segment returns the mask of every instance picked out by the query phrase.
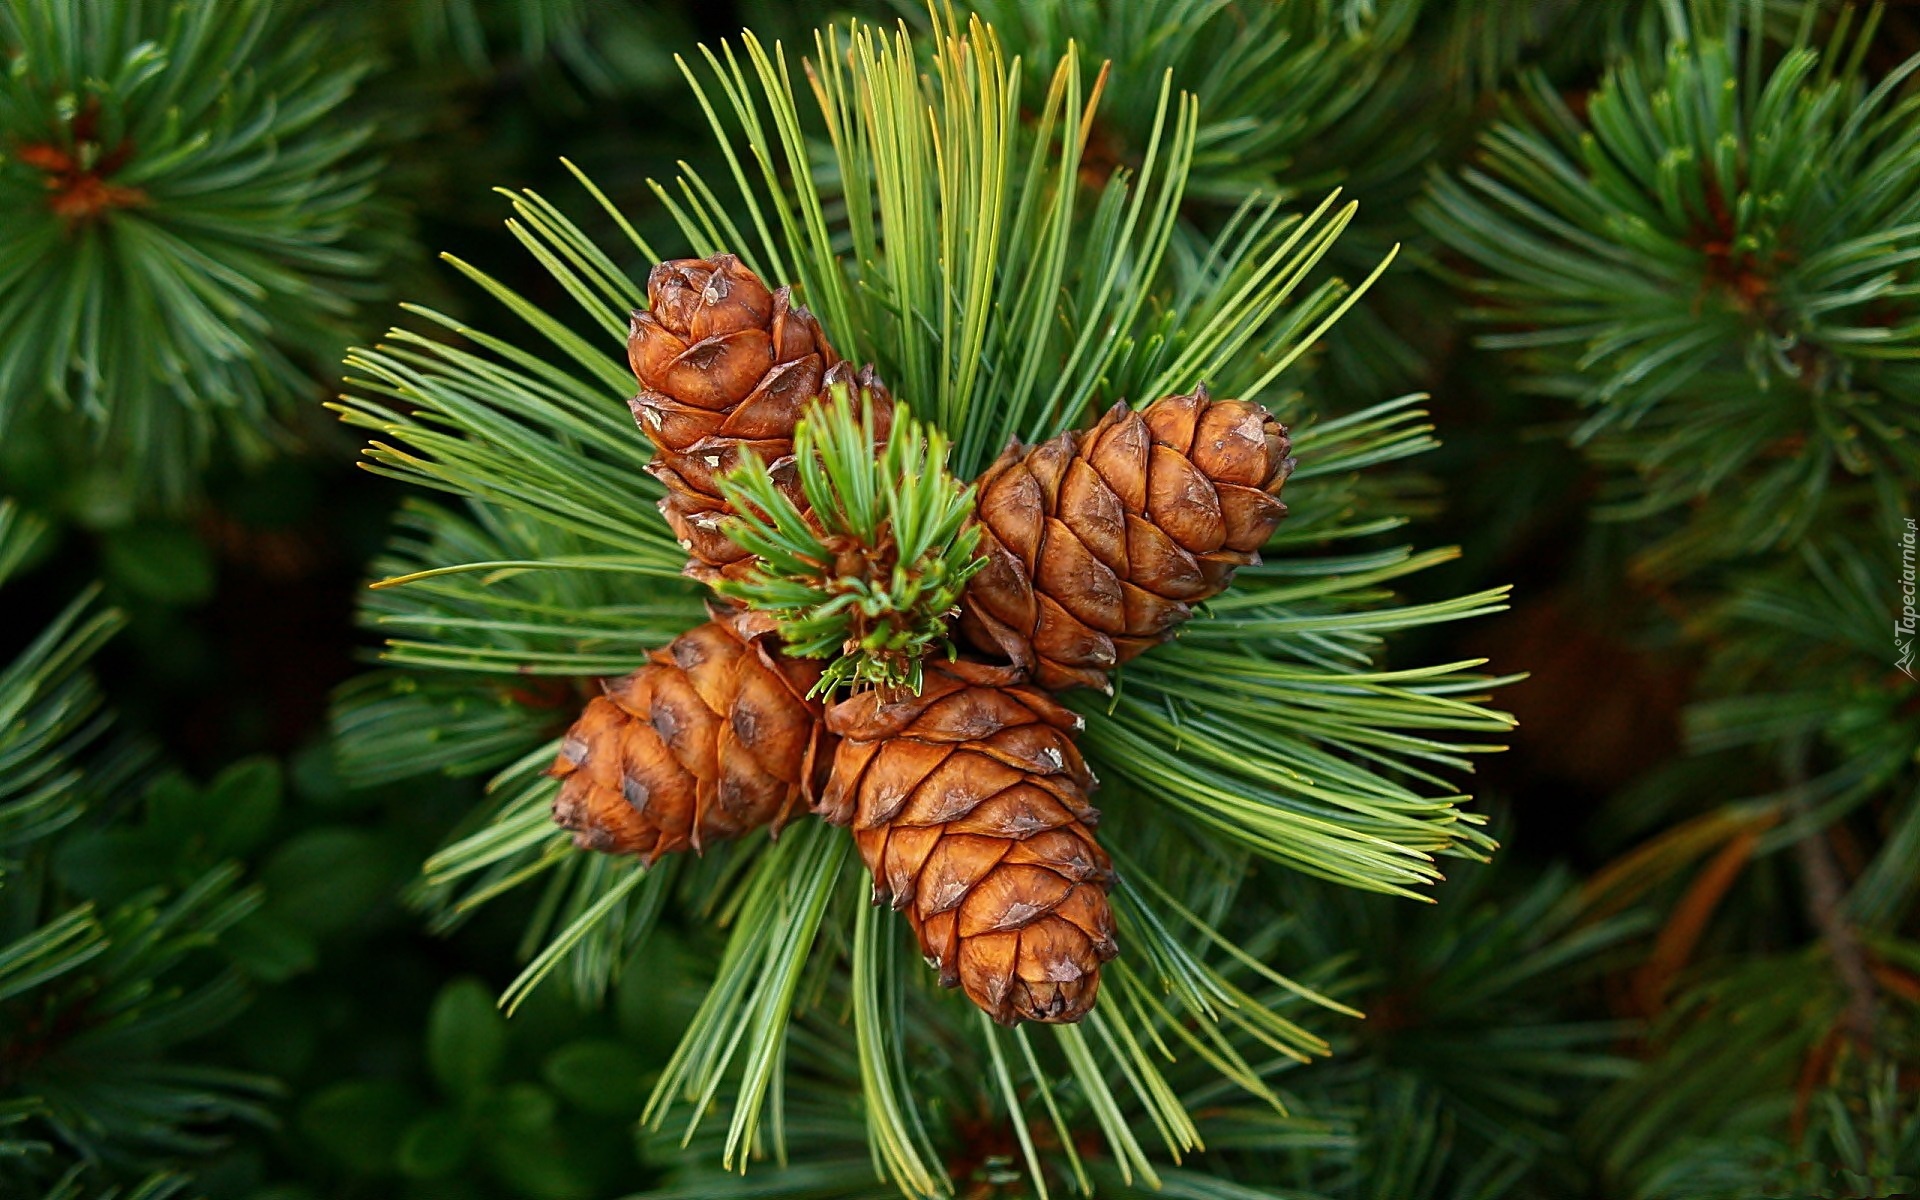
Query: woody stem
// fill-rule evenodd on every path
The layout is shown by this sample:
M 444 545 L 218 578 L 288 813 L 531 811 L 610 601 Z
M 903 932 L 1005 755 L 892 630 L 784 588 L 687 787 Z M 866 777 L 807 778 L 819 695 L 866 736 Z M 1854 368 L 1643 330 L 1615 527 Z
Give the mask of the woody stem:
M 1793 850 L 1806 886 L 1805 902 L 1808 914 L 1825 944 L 1837 975 L 1849 996 L 1841 1018 L 1841 1027 L 1862 1046 L 1873 1045 L 1876 1019 L 1876 991 L 1857 930 L 1846 915 L 1846 887 L 1824 830 L 1815 827 L 1794 842 Z M 1812 811 L 1806 795 L 1806 745 L 1800 742 L 1788 750 L 1786 768 L 1790 786 L 1785 803 L 1791 815 L 1798 820 L 1811 820 Z

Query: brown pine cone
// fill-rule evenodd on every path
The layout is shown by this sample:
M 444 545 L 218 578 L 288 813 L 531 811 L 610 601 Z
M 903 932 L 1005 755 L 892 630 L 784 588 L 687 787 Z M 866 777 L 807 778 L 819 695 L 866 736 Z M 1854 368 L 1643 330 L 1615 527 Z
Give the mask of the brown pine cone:
M 828 728 L 840 738 L 829 785 L 816 811 L 835 824 L 849 825 L 874 881 L 874 898 L 906 912 L 922 947 L 946 986 L 960 985 L 975 1003 L 1000 1023 L 1076 1021 L 1093 1007 L 1101 965 L 1118 953 L 1106 893 L 1112 879 L 1109 861 L 1092 836 L 1099 814 L 1086 800 L 1094 782 L 1071 736 L 1081 719 L 1036 688 L 1014 684 L 1015 671 L 966 662 L 928 667 L 922 694 L 864 692 L 829 709 Z
M 674 260 L 656 265 L 649 277 L 650 310 L 633 313 L 628 357 L 642 389 L 629 403 L 638 425 L 659 451 L 647 469 L 668 488 L 660 508 L 691 559 L 687 574 L 709 581 L 748 557 L 720 529 L 728 510 L 713 479 L 738 465 L 742 449 L 751 448 L 782 482 L 791 477 L 792 434 L 807 405 L 836 382 L 872 392 L 877 416 L 883 423 L 892 410 L 889 396 L 868 367 L 857 372 L 837 357 L 809 310 L 792 303 L 790 287 L 770 290 L 732 254 L 718 254 L 709 259 Z
M 556 823 L 575 832 L 576 846 L 610 853 L 640 855 L 649 866 L 664 854 L 705 847 L 767 825 L 775 835 L 792 816 L 820 795 L 832 750 L 820 703 L 805 698 L 823 669 L 819 662 L 785 658 L 770 644 L 761 618 L 743 613 L 722 615 L 681 636 L 626 678 L 603 681 L 604 695 L 594 698 L 566 735 L 550 774 L 564 781 L 551 809 Z
M 1090 429 L 1065 433 L 1035 447 L 1011 446 L 977 483 L 976 515 L 983 529 L 980 553 L 988 559 L 963 598 L 959 628 L 982 652 L 1004 656 L 1043 687 L 1056 690 L 1078 685 L 1106 689 L 1110 669 L 1170 637 L 1195 604 L 1226 589 L 1237 566 L 1253 563 L 1287 509 L 1275 496 L 1294 467 L 1287 431 L 1262 406 L 1241 400 L 1212 401 L 1203 386 L 1190 394 L 1161 398 L 1137 413 L 1118 403 Z

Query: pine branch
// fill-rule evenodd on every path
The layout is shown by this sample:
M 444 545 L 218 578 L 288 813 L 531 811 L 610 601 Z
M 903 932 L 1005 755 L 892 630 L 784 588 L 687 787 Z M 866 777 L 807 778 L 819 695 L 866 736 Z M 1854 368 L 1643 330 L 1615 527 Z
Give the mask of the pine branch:
M 1295 198 L 1341 184 L 1362 162 L 1353 153 L 1355 114 L 1380 87 L 1413 28 L 1418 5 L 1324 2 L 1248 7 L 1203 0 L 1143 0 L 1118 9 L 1089 0 L 1028 4 L 989 0 L 970 8 L 995 29 L 1025 70 L 1027 95 L 1041 98 L 1070 44 L 1090 63 L 1106 63 L 1108 94 L 1092 130 L 1091 147 L 1100 164 L 1137 163 L 1156 123 L 1155 95 L 1146 89 L 1114 87 L 1115 81 L 1172 78 L 1176 87 L 1203 98 L 1189 193 L 1192 198 L 1234 206 L 1254 196 Z M 929 25 L 929 6 L 897 3 L 905 19 Z
M 1763 77 L 1757 33 L 1742 28 L 1734 5 L 1723 29 L 1673 30 L 1663 60 L 1627 58 L 1611 71 L 1580 119 L 1543 78 L 1529 82 L 1529 106 L 1484 137 L 1482 165 L 1436 183 L 1423 216 L 1430 229 L 1478 270 L 1462 283 L 1482 300 L 1477 316 L 1507 327 L 1482 340 L 1523 360 L 1535 391 L 1578 400 L 1594 410 L 1576 438 L 1622 477 L 1608 511 L 1635 520 L 1705 501 L 1691 518 L 1694 535 L 1642 555 L 1648 569 L 1678 575 L 1714 560 L 1794 543 L 1814 530 L 1831 497 L 1874 502 L 1855 478 L 1911 476 L 1919 468 L 1912 418 L 1920 328 L 1912 302 L 1920 245 L 1920 129 L 1902 85 L 1920 65 L 1913 59 L 1874 84 L 1858 68 L 1874 19 L 1856 32 L 1842 19 L 1825 48 L 1815 49 L 1804 31 Z
M 24 430 L 37 407 L 47 403 L 90 428 L 108 460 L 122 463 L 148 496 L 175 503 L 195 491 L 197 472 L 217 442 L 253 460 L 288 442 L 276 419 L 292 399 L 313 392 L 312 368 L 344 347 L 355 305 L 370 295 L 383 257 L 362 232 L 374 166 L 361 152 L 369 131 L 330 122 L 364 69 L 324 67 L 323 30 L 299 27 L 265 0 L 197 1 L 176 6 L 11 3 L 0 9 L 0 38 L 13 50 L 0 89 L 0 137 L 9 148 L 0 165 L 0 205 L 10 213 L 0 239 L 0 427 Z
M 1833 967 L 1848 995 L 1839 1026 L 1868 1051 L 1876 1044 L 1876 990 L 1859 937 L 1846 916 L 1846 896 L 1842 878 L 1823 829 L 1815 827 L 1794 841 L 1793 849 L 1803 877 L 1808 914 L 1824 942 Z M 1806 746 L 1802 744 L 1788 748 L 1786 806 L 1789 814 L 1803 824 L 1811 824 L 1813 816 L 1802 792 L 1806 781 Z
M 428 65 L 452 59 L 469 71 L 483 73 L 496 90 L 558 84 L 559 95 L 577 110 L 586 99 L 616 97 L 673 70 L 660 46 L 684 34 L 673 12 L 624 2 L 595 4 L 584 0 L 422 0 L 390 18 L 416 55 Z M 555 65 L 564 66 L 567 82 L 556 79 Z
M 1807 1117 L 1802 1135 L 1737 1126 L 1675 1147 L 1645 1183 L 1648 1195 L 1755 1195 L 1778 1194 L 1897 1195 L 1920 1186 L 1920 1113 L 1900 1087 L 1898 1066 L 1887 1060 L 1839 1061 L 1803 1109 Z
M 1697 631 L 1710 647 L 1700 687 L 1703 696 L 1685 714 L 1689 746 L 1700 753 L 1759 752 L 1774 761 L 1800 759 L 1805 775 L 1797 783 L 1758 783 L 1744 804 L 1792 811 L 1792 818 L 1762 839 L 1762 852 L 1777 850 L 1844 820 L 1879 797 L 1891 801 L 1902 814 L 1915 782 L 1912 765 L 1920 744 L 1920 726 L 1906 710 L 1917 691 L 1912 683 L 1888 668 L 1883 589 L 1872 540 L 1832 532 L 1810 543 L 1797 556 L 1731 576 L 1723 600 L 1702 612 Z M 1892 869 L 1883 850 L 1858 901 L 1885 921 L 1894 893 L 1886 890 Z
M 125 622 L 120 612 L 100 607 L 97 589 L 81 594 L 0 673 L 0 885 L 36 845 L 77 818 L 80 810 L 72 795 L 79 774 L 74 757 L 102 732 L 99 694 L 85 668 L 87 661 Z M 31 556 L 47 527 L 9 500 L 0 499 L 0 585 Z
M 674 1129 L 652 1147 L 669 1172 L 668 1196 L 883 1195 L 867 1145 L 892 1146 L 886 1179 L 911 1196 L 958 1194 L 991 1183 L 1037 1195 L 1300 1197 L 1512 1195 L 1523 1181 L 1548 1195 L 1571 1189 L 1542 1164 L 1567 1147 L 1548 1114 L 1566 1111 L 1587 1091 L 1630 1074 L 1613 1049 L 1625 1031 L 1620 1022 L 1586 1021 L 1566 1011 L 1565 998 L 1606 966 L 1644 921 L 1639 915 L 1585 924 L 1571 877 L 1561 873 L 1512 889 L 1477 871 L 1435 908 L 1407 909 L 1384 899 L 1278 881 L 1290 915 L 1277 922 L 1200 872 L 1196 890 L 1140 896 L 1139 919 L 1217 909 L 1226 922 L 1219 944 L 1184 923 L 1161 944 L 1206 967 L 1212 1003 L 1286 1019 L 1320 1006 L 1343 1007 L 1324 993 L 1366 1000 L 1370 1018 L 1335 1037 L 1342 1052 L 1327 1063 L 1319 1040 L 1275 1044 L 1265 1028 L 1199 1021 L 1180 1015 L 1179 989 L 1127 991 L 1108 1030 L 1059 1040 L 1034 1029 L 998 1030 L 906 988 L 900 1021 L 916 1067 L 911 1077 L 886 1063 L 891 1051 L 874 1038 L 850 1061 L 829 1023 L 844 1003 L 836 997 L 792 1027 L 787 1157 L 778 1171 L 741 1177 L 719 1170 L 721 1130 L 699 1132 L 683 1147 Z M 882 976 L 905 947 L 878 922 L 856 920 L 857 959 Z M 1187 1123 L 1207 1148 L 1203 1165 L 1168 1165 L 1152 1148 Z M 1319 962 L 1352 948 L 1362 959 L 1299 982 L 1272 975 L 1271 961 Z M 1152 1086 L 1127 1052 L 1129 1035 L 1159 1063 Z M 897 1079 L 885 1105 L 872 1102 L 873 1078 Z M 1180 1117 L 1151 1098 L 1162 1084 L 1190 1117 Z M 1222 1070 L 1231 1062 L 1252 1072 L 1252 1089 Z M 1148 929 L 1128 929 L 1130 963 Z M 1172 1063 L 1160 1057 L 1160 1045 L 1185 1048 Z M 1243 961 L 1226 952 L 1242 939 L 1251 953 Z M 1143 878 L 1139 864 L 1126 862 L 1127 879 Z
M 1799 1085 L 1823 1083 L 1822 1048 L 1850 1002 L 1846 990 L 1812 950 L 1721 963 L 1704 971 L 1653 1032 L 1660 1051 L 1635 1074 L 1612 1087 L 1586 1114 L 1582 1131 L 1614 1185 L 1641 1195 L 1659 1195 L 1654 1181 L 1721 1169 L 1729 1156 L 1746 1157 L 1742 1140 L 1794 1140 L 1789 1129 Z M 1913 945 L 1886 940 L 1875 946 L 1878 953 L 1912 962 Z M 1800 1160 L 1788 1160 L 1780 1165 L 1792 1171 Z
M 734 253 L 766 281 L 793 283 L 842 356 L 864 360 L 954 447 L 951 471 L 965 478 L 1006 440 L 1038 441 L 1127 396 L 1142 404 L 1205 380 L 1223 394 L 1270 395 L 1362 291 L 1317 275 L 1354 208 L 1330 198 L 1303 216 L 1254 200 L 1198 252 L 1179 215 L 1195 149 L 1195 104 L 1162 84 L 1142 167 L 1088 186 L 1087 126 L 1095 105 L 1076 54 L 1063 58 L 1031 123 L 1019 118 L 1019 87 L 989 28 L 941 26 L 930 71 L 912 39 L 863 27 L 821 34 L 806 71 L 816 111 L 804 112 L 783 52 L 748 36 L 687 71 L 729 164 L 720 187 L 692 172 L 654 192 L 696 254 Z M 1108 1004 L 1079 1031 L 999 1042 L 1003 1094 L 1048 1111 L 1078 1093 L 1123 1173 L 1145 1187 L 1201 1141 L 1199 1119 L 1170 1073 L 1193 1067 L 1276 1108 L 1269 1070 L 1321 1054 L 1325 1042 L 1290 1014 L 1328 1000 L 1315 984 L 1264 968 L 1265 933 L 1222 923 L 1249 852 L 1367 887 L 1402 892 L 1435 877 L 1433 854 L 1482 854 L 1490 844 L 1445 778 L 1510 723 L 1478 700 L 1495 683 L 1468 664 L 1395 671 L 1376 663 L 1387 633 L 1498 610 L 1501 593 L 1393 609 L 1391 583 L 1446 556 L 1338 545 L 1397 525 L 1353 473 L 1413 454 L 1432 442 L 1410 398 L 1334 421 L 1297 420 L 1322 465 L 1269 559 L 1178 644 L 1130 666 L 1112 714 L 1088 704 L 1087 744 L 1109 786 L 1100 799 L 1132 851 L 1122 919 L 1141 956 L 1113 973 Z M 504 522 L 515 538 L 474 538 L 446 515 L 407 535 L 372 613 L 432 631 L 393 646 L 395 667 L 486 674 L 605 670 L 596 637 L 621 647 L 613 625 L 548 589 L 660 609 L 684 556 L 660 526 L 634 518 L 657 493 L 622 409 L 632 382 L 617 352 L 642 291 L 615 255 L 661 256 L 588 184 L 629 245 L 603 250 L 539 195 L 515 194 L 512 230 L 580 308 L 582 332 L 474 267 L 454 264 L 532 328 L 541 351 L 421 312 L 464 340 L 459 347 L 398 330 L 381 349 L 357 352 L 345 419 L 378 432 L 371 467 L 466 499 L 480 522 Z M 778 1084 L 852 959 L 863 991 L 846 999 L 866 1106 L 852 1133 L 904 1177 L 934 1179 L 927 1109 L 911 1103 L 880 1048 L 903 1046 L 925 975 L 884 970 L 850 914 L 868 892 L 813 825 L 646 870 L 574 852 L 546 819 L 553 750 L 528 737 L 479 810 L 432 862 L 420 897 L 446 925 L 526 881 L 546 879 L 515 997 L 561 969 L 589 996 L 604 988 L 669 898 L 729 929 L 715 984 L 655 1095 L 654 1118 L 686 1099 L 686 1131 L 736 1167 L 757 1150 L 786 1154 L 803 1117 Z M 828 440 L 813 491 L 816 531 L 768 477 L 736 492 L 762 556 L 814 562 L 828 517 L 854 533 L 871 528 L 887 483 L 914 476 L 905 457 L 875 473 L 868 434 Z M 447 766 L 508 755 L 502 723 L 446 708 Z M 888 495 L 899 537 L 902 506 L 924 504 L 926 547 L 946 545 L 963 495 L 929 469 L 916 480 L 934 495 Z M 371 684 L 341 712 L 360 762 L 399 769 L 397 742 L 378 749 L 370 714 L 399 699 Z M 403 711 L 428 724 L 465 690 L 436 683 Z M 1193 675 L 1219 666 L 1246 689 L 1240 698 L 1194 695 Z M 917 454 L 918 437 L 896 437 L 886 454 Z M 539 725 L 552 717 L 510 696 Z
M 123 623 L 119 612 L 100 608 L 93 590 L 82 594 L 0 674 L 0 1191 L 20 1195 L 115 1196 L 94 1186 L 98 1180 L 218 1146 L 221 1126 L 232 1120 L 267 1122 L 263 1101 L 272 1086 L 257 1078 L 196 1067 L 169 1057 L 172 1048 L 215 1030 L 237 1012 L 245 997 L 238 973 L 209 960 L 209 947 L 259 906 L 259 892 L 240 888 L 238 868 L 228 864 L 206 867 L 175 847 L 145 863 L 135 828 L 100 831 L 83 819 L 105 777 L 88 775 L 83 754 L 105 725 L 86 662 Z M 234 837 L 248 806 L 216 795 L 217 814 L 193 813 L 191 837 L 210 848 Z M 9 501 L 0 501 L 0 565 L 18 567 L 38 529 Z M 172 1176 L 155 1176 L 135 1186 L 135 1196 L 169 1196 L 185 1185 Z M 106 852 L 115 838 L 134 849 L 121 860 Z M 148 796 L 149 820 L 167 807 L 156 791 Z M 165 884 L 149 886 L 142 871 L 168 872 Z

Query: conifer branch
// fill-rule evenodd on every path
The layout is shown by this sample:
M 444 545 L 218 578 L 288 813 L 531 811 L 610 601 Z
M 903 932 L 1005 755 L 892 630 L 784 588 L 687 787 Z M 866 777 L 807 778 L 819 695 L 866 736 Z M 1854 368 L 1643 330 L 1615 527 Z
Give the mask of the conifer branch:
M 0 227 L 0 422 L 14 437 L 42 427 L 34 415 L 47 408 L 92 430 L 100 459 L 120 463 L 145 497 L 176 504 L 196 491 L 198 471 L 217 444 L 253 461 L 290 442 L 280 422 L 292 400 L 317 391 L 315 370 L 347 345 L 354 308 L 377 292 L 374 281 L 393 247 L 367 230 L 376 163 L 363 153 L 371 128 L 335 119 L 367 67 L 329 64 L 324 29 L 264 0 L 191 0 L 178 5 L 14 3 L 0 7 L 0 42 L 8 46 L 8 69 L 0 75 L 0 205 L 10 216 Z M 62 453 L 70 441 L 55 431 L 42 452 Z
M 673 271 L 748 271 L 804 301 L 839 354 L 874 367 L 930 423 L 927 437 L 896 435 L 876 464 L 869 430 L 810 435 L 789 492 L 774 461 L 731 481 L 740 534 L 778 575 L 817 570 L 827 534 L 869 535 L 882 517 L 943 577 L 919 601 L 932 615 L 969 565 L 964 479 L 1010 438 L 1032 443 L 1078 425 L 1122 395 L 1143 403 L 1206 382 L 1222 395 L 1271 393 L 1354 292 L 1320 271 L 1354 207 L 1331 197 L 1300 216 L 1252 199 L 1211 244 L 1193 242 L 1179 215 L 1195 152 L 1196 105 L 1160 82 L 1140 169 L 1084 186 L 1092 96 L 1076 53 L 1062 58 L 1032 123 L 1017 119 L 1018 87 L 989 27 L 941 27 L 926 71 L 912 39 L 858 26 L 821 35 L 807 69 L 815 113 L 804 114 L 782 51 L 749 37 L 686 68 L 729 164 L 716 183 L 692 173 L 654 193 L 700 260 Z M 1432 441 L 1411 399 L 1333 421 L 1289 414 L 1323 464 L 1261 567 L 1248 569 L 1232 601 L 1188 624 L 1192 658 L 1178 644 L 1127 668 L 1114 715 L 1083 705 L 1113 827 L 1130 829 L 1131 871 L 1156 884 L 1122 908 L 1143 957 L 1113 974 L 1111 1003 L 1083 1033 L 1002 1045 L 1001 1063 L 1030 1098 L 1070 1071 L 1112 1153 L 1136 1182 L 1168 1177 L 1157 1157 L 1199 1144 L 1199 1121 L 1165 1058 L 1195 1063 L 1272 1107 L 1269 1062 L 1313 1057 L 1323 1040 L 1291 1015 L 1321 993 L 1314 979 L 1231 979 L 1262 964 L 1263 935 L 1221 923 L 1249 850 L 1365 887 L 1405 892 L 1434 877 L 1434 854 L 1482 854 L 1490 843 L 1445 777 L 1511 723 L 1478 701 L 1495 682 L 1468 663 L 1394 673 L 1376 661 L 1390 632 L 1498 610 L 1499 593 L 1393 608 L 1391 582 L 1445 556 L 1340 544 L 1393 529 L 1398 519 L 1353 473 L 1418 452 Z M 376 711 L 442 722 L 506 671 L 586 671 L 629 650 L 608 619 L 619 599 L 692 594 L 660 577 L 685 555 L 641 513 L 659 491 L 643 477 L 644 443 L 623 425 L 625 313 L 646 291 L 545 199 L 514 195 L 515 232 L 586 314 L 587 336 L 476 268 L 459 265 L 530 328 L 542 350 L 450 322 L 471 350 L 397 332 L 383 349 L 359 352 L 345 418 L 379 433 L 373 466 L 464 498 L 488 537 L 473 538 L 454 515 L 430 517 L 403 544 L 368 615 L 403 614 L 433 635 L 395 644 L 395 667 L 468 672 L 407 697 L 368 684 L 341 713 L 363 769 L 397 773 L 400 743 L 375 744 Z M 432 862 L 420 896 L 444 925 L 531 879 L 548 885 L 517 997 L 541 975 L 564 970 L 590 995 L 603 989 L 664 897 L 731 925 L 716 985 L 655 1095 L 654 1118 L 685 1097 L 691 1137 L 725 1113 L 715 1154 L 734 1165 L 790 1132 L 777 1079 L 837 975 L 846 911 L 868 891 L 807 830 L 733 843 L 647 873 L 598 869 L 545 822 L 553 743 L 510 743 L 488 718 L 437 761 L 457 771 L 500 762 L 491 800 Z M 927 1115 L 888 1090 L 874 1045 L 899 1043 L 926 986 L 920 972 L 886 971 L 856 945 L 866 1043 L 860 1136 L 909 1176 Z M 1190 691 L 1206 650 L 1253 684 L 1228 712 Z M 776 609 L 815 601 L 768 573 L 740 593 Z M 793 643 L 841 653 L 846 645 L 794 616 Z M 601 192 L 588 188 L 642 257 L 659 257 Z M 569 622 L 567 588 L 609 608 Z M 1179 944 L 1182 922 L 1200 930 L 1220 957 Z M 936 471 L 935 431 L 953 446 L 951 477 Z M 678 340 L 680 315 L 651 315 Z M 1165 893 L 1195 921 L 1158 908 Z M 909 643 L 934 647 L 931 621 Z
M 1824 942 L 1834 970 L 1844 986 L 1848 996 L 1840 1026 L 1868 1053 L 1876 1046 L 1876 989 L 1859 936 L 1847 914 L 1846 891 L 1824 828 L 1813 823 L 1813 814 L 1805 796 L 1807 746 L 1800 742 L 1786 748 L 1787 790 L 1784 799 L 1788 811 L 1802 827 L 1809 826 L 1792 844 L 1804 880 L 1806 914 Z

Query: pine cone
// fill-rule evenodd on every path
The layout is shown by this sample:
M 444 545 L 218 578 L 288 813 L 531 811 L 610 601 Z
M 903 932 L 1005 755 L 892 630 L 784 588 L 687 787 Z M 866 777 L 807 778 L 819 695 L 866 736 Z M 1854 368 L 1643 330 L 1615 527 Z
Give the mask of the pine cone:
M 1076 1021 L 1095 1004 L 1101 963 L 1117 954 L 1106 891 L 1112 881 L 1109 861 L 1092 836 L 1099 813 L 1086 802 L 1094 781 L 1070 735 L 1081 719 L 1037 689 L 1013 684 L 1015 671 L 966 662 L 929 667 L 921 695 L 860 692 L 828 710 L 828 728 L 841 738 L 828 788 L 816 811 L 835 824 L 849 825 L 874 881 L 874 898 L 906 912 L 922 947 L 946 986 L 961 985 L 976 1004 L 1001 1023 Z
M 785 658 L 768 642 L 765 619 L 744 613 L 722 615 L 677 638 L 632 675 L 602 682 L 606 694 L 593 699 L 565 736 L 559 756 L 549 773 L 564 782 L 553 804 L 554 821 L 573 832 L 580 848 L 641 856 L 649 866 L 664 854 L 707 846 L 767 825 L 775 835 L 796 812 L 819 795 L 832 754 L 820 703 L 804 698 L 822 671 L 818 662 Z
M 1078 685 L 1107 689 L 1110 669 L 1169 637 L 1195 604 L 1226 589 L 1237 566 L 1253 563 L 1287 509 L 1275 496 L 1294 466 L 1286 430 L 1262 406 L 1241 400 L 1211 401 L 1203 386 L 1191 394 L 1161 398 L 1137 413 L 1118 403 L 1090 429 L 1066 433 L 1034 447 L 1011 446 L 977 483 L 976 515 L 983 528 L 980 552 L 989 562 L 972 580 L 962 604 L 960 629 L 984 653 L 1002 655 L 1044 687 L 1056 690 Z
M 807 405 L 836 383 L 871 392 L 881 425 L 892 410 L 890 398 L 869 367 L 857 372 L 837 357 L 809 310 L 793 304 L 788 286 L 771 291 L 732 254 L 719 254 L 709 259 L 674 260 L 656 265 L 649 277 L 650 310 L 633 313 L 628 358 L 643 390 L 629 402 L 638 425 L 659 451 L 648 469 L 669 491 L 660 508 L 691 559 L 687 574 L 709 581 L 748 557 L 720 530 L 721 518 L 729 512 L 713 480 L 738 465 L 742 449 L 751 448 L 783 484 L 791 478 L 792 434 Z

